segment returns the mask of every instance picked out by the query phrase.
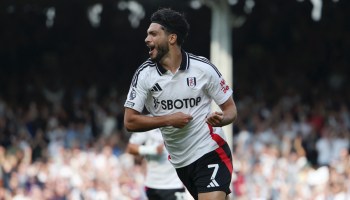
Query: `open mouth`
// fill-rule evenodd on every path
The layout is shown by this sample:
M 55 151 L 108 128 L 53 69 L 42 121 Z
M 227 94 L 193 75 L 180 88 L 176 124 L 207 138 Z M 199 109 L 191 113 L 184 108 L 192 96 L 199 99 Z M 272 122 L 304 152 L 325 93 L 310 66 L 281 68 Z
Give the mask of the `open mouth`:
M 148 46 L 149 48 L 149 54 L 150 56 L 153 52 L 155 48 L 154 46 Z

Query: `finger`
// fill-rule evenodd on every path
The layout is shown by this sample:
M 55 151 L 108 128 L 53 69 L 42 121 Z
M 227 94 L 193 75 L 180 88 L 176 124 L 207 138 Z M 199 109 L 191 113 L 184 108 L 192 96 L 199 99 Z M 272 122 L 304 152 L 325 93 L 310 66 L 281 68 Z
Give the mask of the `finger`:
M 215 113 L 216 115 L 223 116 L 223 112 L 220 112 L 216 111 Z
M 210 120 L 207 119 L 206 122 L 208 124 L 212 126 L 213 126 L 213 125 Z
M 224 117 L 223 114 L 218 116 L 219 123 L 221 123 L 222 122 Z
M 214 125 L 218 123 L 218 119 L 215 118 L 215 117 L 211 117 L 206 120 L 208 124 L 209 123 L 210 125 Z
M 216 122 L 220 122 L 222 118 L 220 115 L 215 115 L 215 117 L 214 115 L 212 119 L 216 121 Z

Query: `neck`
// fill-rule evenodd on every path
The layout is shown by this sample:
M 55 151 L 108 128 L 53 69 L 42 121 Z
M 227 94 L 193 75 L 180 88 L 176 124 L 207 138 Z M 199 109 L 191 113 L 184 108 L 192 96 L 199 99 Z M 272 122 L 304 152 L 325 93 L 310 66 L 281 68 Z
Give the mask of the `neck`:
M 182 56 L 181 49 L 177 48 L 169 51 L 168 55 L 163 58 L 160 62 L 161 65 L 166 69 L 174 73 L 177 71 L 180 66 L 182 60 Z

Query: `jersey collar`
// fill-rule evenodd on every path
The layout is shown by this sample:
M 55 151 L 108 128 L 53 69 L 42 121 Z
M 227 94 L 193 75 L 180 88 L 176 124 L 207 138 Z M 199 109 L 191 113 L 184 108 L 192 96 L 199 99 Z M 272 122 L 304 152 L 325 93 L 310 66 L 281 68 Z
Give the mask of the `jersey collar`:
M 189 61 L 190 61 L 188 53 L 183 50 L 181 50 L 182 55 L 182 59 L 179 70 L 187 70 L 189 67 L 189 63 L 190 65 Z M 168 71 L 158 62 L 157 61 L 156 66 L 157 70 L 160 76 L 161 75 L 162 75 Z

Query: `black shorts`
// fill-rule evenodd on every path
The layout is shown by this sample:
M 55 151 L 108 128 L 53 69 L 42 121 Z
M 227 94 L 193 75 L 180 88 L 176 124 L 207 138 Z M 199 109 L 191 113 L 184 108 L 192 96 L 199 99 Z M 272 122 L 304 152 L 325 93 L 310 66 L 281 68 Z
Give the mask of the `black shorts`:
M 231 150 L 226 142 L 215 150 L 206 154 L 196 161 L 186 167 L 178 168 L 176 170 L 179 177 L 190 193 L 195 199 L 198 199 L 198 193 L 203 193 L 215 191 L 223 191 L 227 194 L 231 193 L 230 187 L 231 183 L 232 173 L 232 159 Z
M 186 195 L 185 188 L 175 189 L 158 189 L 150 188 L 146 187 L 145 190 L 146 190 L 146 194 L 148 198 L 148 200 L 184 200 L 186 199 Z

